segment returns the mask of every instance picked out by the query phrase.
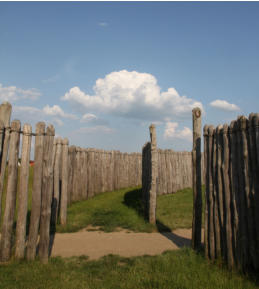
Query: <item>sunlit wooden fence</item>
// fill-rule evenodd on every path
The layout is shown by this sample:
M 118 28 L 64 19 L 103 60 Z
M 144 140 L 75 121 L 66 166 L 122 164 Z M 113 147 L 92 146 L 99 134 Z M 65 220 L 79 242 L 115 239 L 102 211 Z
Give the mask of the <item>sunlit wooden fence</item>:
M 218 258 L 222 258 L 226 260 L 229 268 L 236 267 L 245 271 L 259 269 L 259 114 L 250 114 L 248 119 L 244 116 L 239 117 L 229 125 L 226 124 L 215 127 L 206 125 L 204 128 L 204 145 L 205 167 L 206 192 L 205 197 L 205 252 L 207 257 L 213 260 Z
M 122 153 L 118 151 L 108 151 L 93 149 L 84 149 L 69 145 L 68 139 L 55 138 L 55 128 L 51 125 L 46 126 L 45 122 L 37 122 L 34 133 L 30 124 L 25 124 L 22 128 L 19 120 L 10 121 L 12 110 L 12 106 L 8 103 L 3 103 L 0 107 L 0 203 L 1 228 L 0 253 L 0 261 L 4 262 L 10 260 L 12 256 L 17 259 L 34 260 L 37 254 L 42 262 L 47 263 L 51 248 L 51 234 L 55 232 L 55 227 L 58 221 L 65 226 L 67 219 L 67 206 L 74 201 L 85 200 L 99 193 L 129 187 L 141 186 L 141 175 L 142 171 L 141 154 L 135 153 Z M 30 161 L 33 142 L 34 144 L 34 162 Z M 30 163 L 34 164 L 31 170 L 31 188 L 29 188 Z M 28 207 L 29 190 L 31 190 L 31 208 Z

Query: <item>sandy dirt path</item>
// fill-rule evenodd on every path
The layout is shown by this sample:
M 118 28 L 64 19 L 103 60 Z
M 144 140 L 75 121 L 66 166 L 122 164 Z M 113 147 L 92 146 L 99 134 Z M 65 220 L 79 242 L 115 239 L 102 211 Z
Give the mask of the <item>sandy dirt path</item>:
M 73 256 L 88 255 L 90 260 L 98 259 L 103 256 L 110 254 L 115 254 L 126 257 L 146 255 L 155 255 L 160 254 L 166 250 L 174 250 L 184 246 L 191 246 L 191 229 L 178 229 L 173 232 L 165 233 L 138 233 L 121 231 L 119 232 L 106 233 L 99 231 L 82 231 L 74 233 L 57 233 L 54 238 L 51 256 L 71 257 Z

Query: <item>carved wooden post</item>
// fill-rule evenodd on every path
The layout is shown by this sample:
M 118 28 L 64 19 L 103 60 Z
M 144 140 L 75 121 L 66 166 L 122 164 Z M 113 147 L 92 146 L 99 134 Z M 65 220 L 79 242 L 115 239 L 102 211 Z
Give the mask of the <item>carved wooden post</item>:
M 1 148 L 2 148 L 0 161 L 1 165 L 0 182 L 0 217 L 2 213 L 2 194 L 4 185 L 4 181 L 6 165 L 8 152 L 10 136 L 10 120 L 12 109 L 11 103 L 5 102 L 0 105 L 0 119 L 2 122 L 4 129 L 3 134 L 2 132 L 2 137 L 1 142 L 2 140 Z
M 52 156 L 53 146 L 55 131 L 54 127 L 50 124 L 47 128 L 46 133 L 44 140 L 43 168 L 42 192 L 42 204 L 41 208 L 40 229 L 39 254 L 40 259 L 43 263 L 47 263 L 48 261 L 50 233 L 50 227 L 51 207 L 53 184 L 53 175 Z
M 156 209 L 157 189 L 157 149 L 156 132 L 155 125 L 152 124 L 149 128 L 150 132 L 151 144 L 151 168 L 152 166 L 151 175 L 151 186 L 149 196 L 150 200 L 149 211 L 149 221 L 152 225 L 156 223 Z
M 20 131 L 21 126 L 19 120 L 14 120 L 11 125 L 10 148 L 9 152 L 8 171 L 8 179 L 6 197 L 6 202 L 3 221 L 1 234 L 0 253 L 0 261 L 8 261 L 11 256 L 11 249 L 12 243 L 11 245 L 12 230 L 14 219 L 15 208 L 16 202 L 17 182 L 18 178 L 18 161 L 19 153 Z
M 28 192 L 29 170 L 29 166 L 31 146 L 32 130 L 31 126 L 29 124 L 25 124 L 23 128 L 22 151 L 21 158 L 20 179 L 18 195 L 18 209 L 16 229 L 16 240 L 15 257 L 19 259 L 24 258 L 25 248 L 26 224 L 27 219 L 28 197 Z
M 68 179 L 68 140 L 66 137 L 62 142 L 62 181 L 61 196 L 60 215 L 60 221 L 61 225 L 65 225 L 66 224 L 67 216 L 67 199 Z
M 193 148 L 192 152 L 193 166 L 193 211 L 192 234 L 192 249 L 199 249 L 201 246 L 201 236 L 202 214 L 202 202 L 201 179 L 201 111 L 199 107 L 192 109 L 193 125 Z

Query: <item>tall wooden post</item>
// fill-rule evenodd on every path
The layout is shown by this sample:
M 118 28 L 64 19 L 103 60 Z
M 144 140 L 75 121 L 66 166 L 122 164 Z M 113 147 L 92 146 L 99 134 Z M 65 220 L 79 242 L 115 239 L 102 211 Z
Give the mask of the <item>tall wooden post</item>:
M 38 237 L 39 225 L 41 209 L 41 200 L 42 178 L 43 156 L 44 139 L 45 127 L 45 122 L 38 122 L 36 125 L 35 148 L 34 149 L 34 172 L 33 176 L 32 199 L 32 206 L 30 220 L 30 224 L 28 240 L 27 250 L 26 254 L 27 260 L 35 260 L 37 241 Z
M 51 206 L 53 187 L 53 172 L 52 157 L 54 137 L 55 131 L 53 126 L 49 125 L 47 128 L 45 137 L 44 138 L 44 144 L 43 167 L 42 191 L 41 219 L 40 217 L 40 230 L 39 251 L 39 255 L 40 259 L 43 263 L 47 263 L 48 261 L 50 233 L 50 224 L 51 210 Z
M 157 189 L 157 150 L 156 131 L 155 126 L 153 123 L 149 128 L 150 132 L 151 144 L 151 168 L 152 166 L 151 173 L 151 186 L 149 196 L 149 221 L 152 225 L 156 223 L 156 209 Z
M 209 259 L 209 238 L 208 240 L 209 232 L 209 219 L 210 213 L 209 208 L 210 210 L 209 195 L 209 163 L 210 159 L 208 147 L 209 143 L 208 138 L 208 127 L 206 124 L 203 129 L 204 147 L 204 165 L 206 173 L 205 180 L 206 189 L 205 190 L 205 205 L 204 224 L 204 237 L 205 257 Z
M 68 140 L 66 137 L 62 142 L 62 182 L 60 208 L 60 221 L 61 225 L 65 225 L 66 224 L 67 216 L 67 205 L 68 181 Z
M 54 164 L 54 194 L 52 202 L 53 218 L 53 225 L 55 225 L 57 223 L 58 219 L 59 208 L 60 198 L 61 187 L 60 182 L 60 177 L 61 173 L 60 166 L 61 162 L 62 146 L 62 140 L 59 136 L 57 139 L 56 137 L 56 150 Z
M 0 215 L 1 217 L 1 212 L 2 204 L 1 206 L 2 194 L 4 185 L 4 181 L 6 165 L 8 152 L 10 136 L 10 120 L 12 109 L 11 103 L 5 102 L 0 105 L 0 119 L 2 122 L 4 130 L 2 134 L 1 148 L 2 148 L 1 152 L 0 165 L 1 163 L 0 182 Z
M 215 203 L 213 189 L 214 191 L 213 180 L 214 166 L 213 168 L 214 143 L 213 137 L 214 127 L 209 125 L 208 130 L 208 137 L 207 152 L 208 172 L 208 180 L 209 206 L 209 221 L 208 219 L 209 224 L 208 229 L 209 227 L 209 241 L 210 239 L 209 246 L 209 255 L 212 260 L 216 259 L 215 258 L 215 232 L 214 213 Z
M 16 202 L 17 182 L 18 178 L 18 159 L 19 153 L 20 133 L 20 129 L 21 125 L 19 120 L 14 120 L 11 125 L 11 130 L 10 145 L 8 167 L 8 180 L 6 196 L 6 202 L 3 221 L 1 234 L 0 253 L 0 261 L 7 261 L 11 258 L 12 234 L 12 229 L 13 225 Z
M 28 192 L 29 170 L 29 166 L 31 146 L 32 130 L 31 126 L 29 124 L 25 124 L 23 128 L 22 151 L 21 158 L 20 179 L 18 195 L 18 209 L 16 229 L 16 240 L 15 257 L 19 259 L 24 258 L 25 248 L 26 224 L 27 219 L 28 197 Z
M 192 249 L 199 249 L 201 245 L 201 237 L 202 215 L 202 201 L 201 178 L 201 112 L 200 108 L 197 107 L 192 110 L 193 126 L 193 148 L 192 152 L 193 170 L 193 211 L 192 234 Z
M 259 115 L 257 112 L 254 116 L 252 122 L 253 120 L 254 139 L 254 151 L 255 151 L 254 155 L 256 156 L 255 165 L 255 173 L 258 177 L 259 171 Z M 259 182 L 257 177 L 256 185 L 257 184 L 254 195 L 254 208 L 255 212 L 256 228 L 256 237 L 257 249 L 259 249 L 259 191 L 258 186 L 259 188 Z
M 229 160 L 230 156 L 229 149 L 229 141 L 228 136 L 229 132 L 229 128 L 227 124 L 224 124 L 223 129 L 223 161 L 222 159 L 223 165 L 223 173 L 222 175 L 223 179 L 225 202 L 225 206 L 226 214 L 225 212 L 226 222 L 226 248 L 227 260 L 229 269 L 231 269 L 234 265 L 233 249 L 232 244 L 233 240 L 232 239 L 232 233 L 231 212 L 231 193 L 230 189 L 229 168 Z

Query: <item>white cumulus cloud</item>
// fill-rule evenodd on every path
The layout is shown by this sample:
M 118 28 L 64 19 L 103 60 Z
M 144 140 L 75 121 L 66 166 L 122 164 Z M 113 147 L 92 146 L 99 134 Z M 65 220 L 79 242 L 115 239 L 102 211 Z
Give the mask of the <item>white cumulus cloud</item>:
M 217 99 L 217 100 L 211 102 L 210 105 L 210 106 L 220 109 L 228 111 L 239 111 L 240 109 L 237 105 L 233 104 L 230 103 L 225 100 L 221 100 Z
M 96 111 L 126 117 L 142 119 L 162 120 L 166 117 L 181 117 L 190 116 L 192 108 L 197 106 L 203 109 L 202 103 L 188 97 L 179 95 L 175 88 L 170 88 L 166 91 L 162 92 L 159 86 L 158 86 L 156 78 L 152 75 L 147 73 L 142 73 L 135 71 L 122 70 L 117 72 L 112 72 L 104 77 L 97 79 L 94 87 L 93 88 L 94 93 L 92 95 L 85 92 L 76 86 L 71 88 L 61 99 L 70 102 L 74 105 L 76 104 L 81 110 L 84 109 L 84 112 Z
M 15 86 L 6 86 L 4 87 L 0 82 L 0 100 L 3 101 L 7 101 L 11 102 L 16 101 L 21 99 L 25 99 L 36 100 L 41 94 L 38 90 L 34 88 L 30 89 L 25 89 L 19 88 Z
M 176 138 L 186 140 L 190 142 L 192 141 L 192 132 L 190 128 L 186 127 L 185 127 L 181 130 L 179 130 L 177 129 L 179 125 L 177 122 L 167 122 L 165 127 L 164 136 L 165 139 Z
M 43 106 L 43 112 L 47 115 L 53 116 L 57 116 L 65 118 L 74 119 L 78 119 L 76 118 L 78 117 L 73 114 L 65 113 L 61 107 L 57 105 L 53 105 L 52 107 L 48 105 L 47 104 L 44 108 Z

